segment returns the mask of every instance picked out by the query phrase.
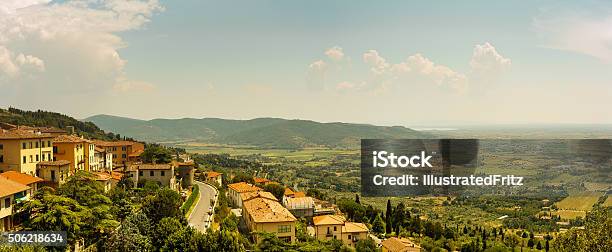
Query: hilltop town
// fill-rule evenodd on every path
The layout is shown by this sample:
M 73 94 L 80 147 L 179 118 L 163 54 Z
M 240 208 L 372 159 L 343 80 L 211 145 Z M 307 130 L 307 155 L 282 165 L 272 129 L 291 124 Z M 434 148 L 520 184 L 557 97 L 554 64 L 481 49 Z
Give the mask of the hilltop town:
M 60 250 L 82 251 L 403 251 L 459 250 L 464 251 L 510 251 L 516 248 L 544 251 L 562 250 L 563 246 L 587 245 L 590 240 L 569 236 L 582 231 L 593 237 L 601 237 L 609 229 L 605 207 L 612 202 L 602 193 L 608 187 L 593 188 L 591 192 L 564 197 L 563 190 L 552 186 L 546 196 L 516 197 L 513 191 L 505 192 L 512 197 L 429 197 L 401 198 L 361 197 L 355 191 L 354 176 L 359 176 L 352 169 L 355 153 L 344 150 L 322 151 L 323 155 L 333 157 L 327 160 L 319 153 L 302 150 L 264 156 L 257 154 L 234 156 L 201 152 L 188 152 L 179 145 L 170 146 L 141 142 L 92 127 L 89 134 L 83 127 L 62 124 L 63 128 L 42 123 L 25 125 L 0 122 L 0 231 L 67 231 L 66 247 Z M 10 246 L 0 244 L 0 251 L 45 251 L 41 246 Z M 36 112 L 37 117 L 44 117 L 44 112 Z M 532 194 L 531 188 L 522 192 Z M 24 115 L 31 112 L 17 111 Z M 308 157 L 302 161 L 298 157 Z

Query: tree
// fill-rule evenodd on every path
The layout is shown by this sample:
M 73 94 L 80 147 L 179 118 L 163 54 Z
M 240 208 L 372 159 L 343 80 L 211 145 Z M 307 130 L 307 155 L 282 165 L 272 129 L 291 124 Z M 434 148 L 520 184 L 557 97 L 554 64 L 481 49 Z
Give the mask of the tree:
M 368 239 L 362 239 L 357 242 L 355 246 L 356 251 L 361 252 L 375 252 L 377 248 L 377 246 L 375 242 L 370 238 L 366 238 Z
M 151 240 L 149 237 L 151 230 L 151 224 L 147 216 L 142 213 L 136 213 L 127 217 L 118 230 L 108 239 L 104 242 L 102 251 L 151 251 L 153 247 Z
M 162 251 L 198 251 L 199 241 L 203 239 L 202 235 L 195 230 L 191 227 L 187 227 L 179 230 L 173 233 L 168 236 L 164 245 L 162 248 Z
M 184 218 L 180 209 L 182 202 L 180 195 L 175 191 L 169 188 L 164 187 L 158 191 L 155 197 L 147 198 L 146 202 L 143 205 L 143 211 L 147 216 L 153 223 L 158 223 L 162 218 L 169 217 Z
M 582 230 L 571 229 L 564 233 L 559 235 L 554 244 L 555 250 L 560 251 L 610 251 L 611 247 L 611 242 L 610 233 L 612 233 L 612 218 L 609 217 L 609 213 L 612 208 L 597 206 L 588 213 L 584 221 L 586 227 Z
M 263 186 L 263 189 L 268 192 L 272 193 L 277 199 L 282 200 L 284 195 L 285 187 L 279 184 L 275 183 L 270 183 L 268 184 Z
M 144 163 L 158 163 L 163 164 L 170 163 L 172 160 L 172 152 L 166 148 L 162 146 L 155 144 L 147 144 L 144 151 L 140 156 L 140 157 Z
M 530 238 L 528 241 L 527 245 L 529 248 L 533 248 L 535 245 L 534 239 Z
M 541 242 L 542 241 L 538 241 L 537 246 L 536 244 L 536 249 L 541 250 L 543 249 Z
M 360 204 L 360 199 L 359 194 L 355 194 L 355 202 L 358 204 Z
M 249 175 L 241 172 L 237 174 L 232 178 L 231 183 L 235 183 L 244 182 L 252 184 L 255 184 L 253 177 L 254 176 Z M 282 199 L 282 196 L 281 197 Z
M 230 231 L 237 231 L 238 229 L 237 230 L 239 220 L 238 219 L 234 214 L 231 214 L 222 220 L 220 227 L 221 225 L 221 230 Z
M 277 238 L 276 234 L 266 233 L 264 232 L 257 235 L 261 236 L 261 240 L 257 245 L 257 251 L 261 251 L 280 252 L 286 251 L 288 244 Z
M 381 234 L 385 232 L 385 224 L 382 219 L 380 215 L 380 214 L 376 216 L 372 225 L 372 231 L 376 233 Z
M 514 251 L 514 249 L 520 242 L 520 237 L 515 234 L 511 234 L 511 235 L 507 237 L 504 241 L 505 245 L 509 247 Z
M 391 233 L 392 231 L 392 208 L 390 199 L 388 199 L 386 208 L 385 217 L 385 221 L 386 233 Z
M 170 217 L 162 218 L 161 221 L 156 225 L 155 230 L 152 236 L 153 244 L 155 247 L 160 248 L 165 245 L 168 237 L 173 234 L 180 231 L 183 227 L 183 226 L 178 219 Z

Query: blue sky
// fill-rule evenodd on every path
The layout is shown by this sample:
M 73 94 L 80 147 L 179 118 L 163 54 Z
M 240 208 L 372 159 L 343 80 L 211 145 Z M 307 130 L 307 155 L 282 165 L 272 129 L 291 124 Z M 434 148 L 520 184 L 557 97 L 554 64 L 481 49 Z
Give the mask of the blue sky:
M 0 106 L 55 110 L 81 118 L 100 113 L 147 119 L 155 118 L 214 117 L 245 119 L 259 117 L 277 117 L 409 126 L 422 125 L 521 123 L 612 123 L 612 70 L 612 5 L 603 1 L 578 2 L 564 1 L 254 1 L 125 1 L 108 0 L 94 6 L 73 1 L 50 2 L 42 0 L 0 2 L 0 30 L 9 35 L 0 36 L 0 88 L 6 90 L 0 97 Z M 55 98 L 51 100 L 43 98 L 50 94 Z

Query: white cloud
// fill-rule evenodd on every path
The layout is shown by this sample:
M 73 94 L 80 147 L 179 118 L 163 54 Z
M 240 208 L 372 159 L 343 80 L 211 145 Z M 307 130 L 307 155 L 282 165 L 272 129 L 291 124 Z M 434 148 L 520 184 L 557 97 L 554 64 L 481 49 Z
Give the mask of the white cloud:
M 335 46 L 325 51 L 325 55 L 327 56 L 332 60 L 337 61 L 341 61 L 344 57 L 344 53 L 342 48 L 337 46 Z
M 117 33 L 141 28 L 148 22 L 154 13 L 163 10 L 156 0 L 135 1 L 113 0 L 91 1 L 80 0 L 60 2 L 27 0 L 0 1 L 0 75 L 4 74 L 13 79 L 8 82 L 16 85 L 38 85 L 27 78 L 22 78 L 20 72 L 25 71 L 44 79 L 51 90 L 69 90 L 77 92 L 87 90 L 135 90 L 145 86 L 139 81 L 128 80 L 125 68 L 126 61 L 120 57 L 118 50 L 127 46 Z M 7 79 L 0 77 L 0 84 Z
M 598 15 L 593 13 L 573 10 L 569 11 L 556 10 L 550 13 L 544 13 L 533 21 L 534 30 L 541 36 L 544 42 L 544 47 L 560 50 L 574 52 L 591 56 L 607 62 L 612 62 L 612 15 L 609 9 L 606 15 Z
M 473 71 L 484 72 L 498 72 L 503 70 L 507 68 L 511 65 L 511 60 L 500 55 L 495 48 L 489 43 L 487 42 L 482 45 L 476 45 L 473 51 L 472 57 L 470 61 L 470 65 Z
M 44 62 L 40 59 L 31 55 L 20 54 L 16 56 L 10 51 L 7 48 L 0 45 L 0 74 L 3 74 L 11 78 L 14 78 L 18 76 L 22 70 L 31 68 L 32 69 L 41 72 L 45 70 Z
M 379 55 L 378 51 L 374 50 L 369 50 L 363 54 L 363 58 L 364 62 L 371 66 L 371 71 L 375 74 L 381 74 L 385 73 L 385 72 L 389 66 L 389 65 L 384 58 Z

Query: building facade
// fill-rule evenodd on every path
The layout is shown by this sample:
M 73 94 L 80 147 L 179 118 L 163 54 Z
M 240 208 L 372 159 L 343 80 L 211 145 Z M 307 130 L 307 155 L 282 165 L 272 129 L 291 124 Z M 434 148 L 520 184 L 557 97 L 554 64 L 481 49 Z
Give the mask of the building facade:
M 14 215 L 13 207 L 17 198 L 22 197 L 21 194 L 24 194 L 29 188 L 29 187 L 0 176 L 0 232 L 9 231 L 13 229 L 13 213 Z
M 247 200 L 243 203 L 242 214 L 246 225 L 252 235 L 254 241 L 260 242 L 261 238 L 257 233 L 265 232 L 275 234 L 279 239 L 289 243 L 292 243 L 296 241 L 295 234 L 295 227 L 297 219 L 285 208 L 281 204 L 274 200 L 262 197 L 255 197 Z
M 78 170 L 89 170 L 87 158 L 86 157 L 86 149 L 90 141 L 81 137 L 74 135 L 61 135 L 53 139 L 53 160 L 56 161 L 61 160 L 65 160 L 70 162 L 70 167 L 72 174 Z
M 24 173 L 34 176 L 36 171 L 36 166 L 38 162 L 45 161 L 50 161 L 53 157 L 53 137 L 50 135 L 36 131 L 24 130 L 20 129 L 10 130 L 0 129 L 0 172 L 13 171 Z
M 242 208 L 242 205 L 241 194 L 247 192 L 253 192 L 262 191 L 263 189 L 249 183 L 243 182 L 238 183 L 229 184 L 228 186 L 228 190 L 227 192 L 230 199 L 230 200 L 236 208 Z
M 136 187 L 139 184 L 143 184 L 147 181 L 153 181 L 157 182 L 162 186 L 166 186 L 176 190 L 178 186 L 175 175 L 175 169 L 174 165 L 170 164 L 133 164 L 128 167 L 127 172 L 127 176 L 131 178 L 134 182 Z
M 59 160 L 57 161 L 49 161 L 39 162 L 37 165 L 36 176 L 42 179 L 48 185 L 54 187 L 64 184 L 68 179 L 71 174 L 70 162 L 66 160 Z
M 369 231 L 366 225 L 362 223 L 348 222 L 346 220 L 342 215 L 323 215 L 313 217 L 313 221 L 315 230 L 315 236 L 317 239 L 325 241 L 335 239 L 341 240 L 345 244 L 354 247 L 359 240 L 366 239 Z

